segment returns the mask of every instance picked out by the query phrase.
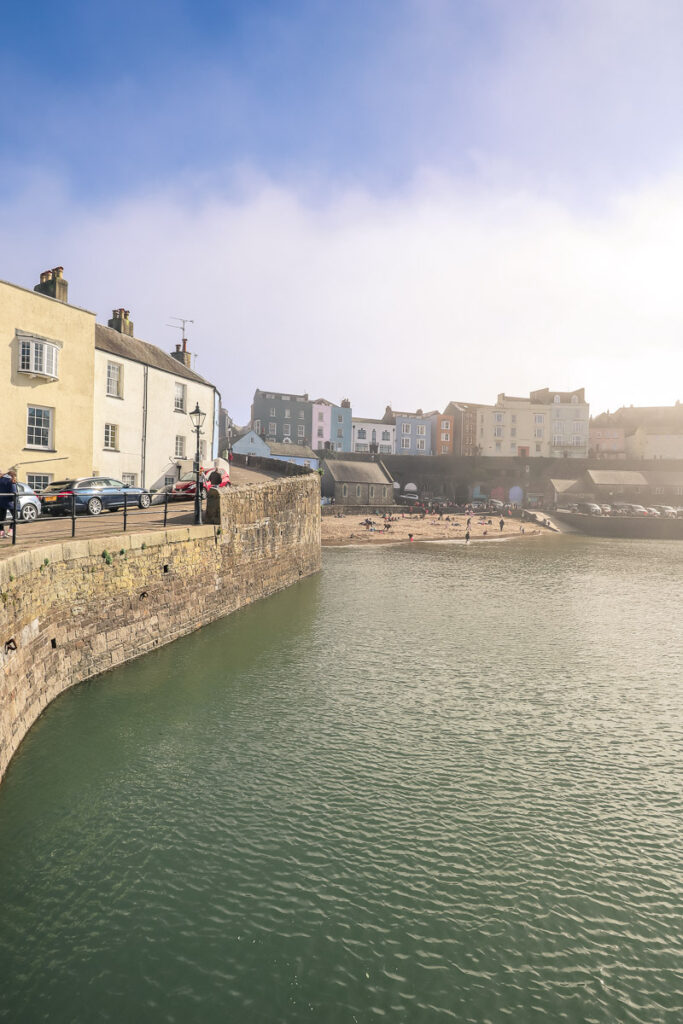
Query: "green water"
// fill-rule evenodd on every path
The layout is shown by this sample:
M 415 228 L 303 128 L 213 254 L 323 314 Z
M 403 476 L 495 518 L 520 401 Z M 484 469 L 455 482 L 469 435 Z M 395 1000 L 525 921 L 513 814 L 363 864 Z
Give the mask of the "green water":
M 678 1024 L 683 1018 L 683 878 L 681 544 L 564 538 L 493 544 L 433 545 L 326 551 L 323 574 L 66 694 L 35 725 L 0 788 L 0 1019 L 15 1022 L 369 1022 L 629 1022 Z

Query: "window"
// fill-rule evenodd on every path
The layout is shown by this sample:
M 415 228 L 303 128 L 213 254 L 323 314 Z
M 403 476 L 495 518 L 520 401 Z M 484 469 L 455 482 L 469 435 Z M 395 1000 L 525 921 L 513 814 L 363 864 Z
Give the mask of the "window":
M 186 386 L 177 382 L 176 381 L 175 386 L 174 407 L 176 411 L 185 412 L 186 408 Z
M 448 431 L 442 431 L 441 436 L 441 440 L 446 442 L 450 441 L 450 432 Z
M 317 430 L 317 437 L 319 438 L 323 438 L 324 434 L 324 432 L 323 427 L 318 427 Z M 303 427 L 299 427 L 299 436 L 302 436 L 304 428 Z
M 411 445 L 410 444 L 410 438 L 405 437 L 401 437 L 401 449 L 409 449 Z
M 442 445 L 441 448 L 441 454 L 448 454 L 449 450 L 449 446 L 447 445 Z
M 355 451 L 361 452 L 369 451 L 369 445 L 366 443 L 356 443 L 355 447 Z
M 283 435 L 286 436 L 290 436 L 291 434 L 291 424 L 287 423 L 283 425 Z
M 511 422 L 514 423 L 518 422 L 517 421 L 517 417 L 516 414 L 512 414 L 511 418 Z
M 534 421 L 535 423 L 540 425 L 544 424 L 544 415 L 542 414 L 536 414 L 534 417 Z
M 366 439 L 367 435 L 365 428 L 359 428 L 357 432 L 357 434 L 358 438 L 363 440 Z
M 501 413 L 496 413 L 495 416 L 495 422 L 498 423 L 502 423 L 503 421 L 503 414 Z
M 291 418 L 291 410 L 287 407 L 284 411 L 284 418 L 287 419 Z
M 536 442 L 535 449 L 536 453 L 540 453 L 541 451 L 541 445 L 537 443 Z
M 449 420 L 446 419 L 441 421 L 441 428 L 444 429 L 448 429 L 450 428 L 450 424 Z
M 258 419 L 254 421 L 254 426 L 253 428 L 256 433 L 259 434 L 261 430 L 261 421 Z
M 494 427 L 494 437 L 498 438 L 502 437 L 503 433 L 503 427 L 501 426 L 498 426 Z
M 276 415 L 276 409 L 275 407 L 271 407 L 269 411 L 269 415 L 272 417 L 275 417 Z
M 175 439 L 175 457 L 183 459 L 185 458 L 186 442 L 185 436 L 177 435 Z
M 164 477 L 164 485 L 165 487 L 172 486 L 175 482 L 175 477 L 171 475 L 168 475 Z
M 337 438 L 343 438 L 343 429 L 338 429 L 337 432 Z
M 266 396 L 266 398 L 271 400 L 275 399 L 275 395 L 271 393 L 267 393 Z
M 416 431 L 418 436 L 426 436 L 426 426 L 424 425 L 417 425 Z
M 26 446 L 30 447 L 48 449 L 52 449 L 53 419 L 53 410 L 48 408 L 28 406 L 27 431 Z
M 348 489 L 347 484 L 343 484 L 342 487 L 342 497 L 346 498 L 348 495 Z
M 389 431 L 387 430 L 383 430 L 381 436 L 381 440 L 386 442 L 391 440 L 391 436 Z
M 299 438 L 305 438 L 305 424 L 299 424 L 297 428 L 297 434 Z M 321 428 L 318 433 L 319 438 L 323 436 Z
M 356 497 L 359 498 L 361 497 L 361 485 L 356 485 Z
M 40 492 L 48 486 L 52 479 L 52 474 L 35 474 L 27 473 L 27 480 L 28 486 L 32 488 L 35 491 Z
M 573 421 L 573 432 L 577 434 L 584 432 L 584 423 L 581 421 Z
M 410 423 L 403 423 L 402 426 L 402 434 L 406 435 L 411 433 L 411 427 Z
M 370 485 L 369 488 L 369 500 L 373 500 L 375 496 L 375 489 L 374 485 Z
M 511 427 L 510 432 L 510 436 L 512 437 L 516 437 L 516 432 L 517 434 L 516 427 Z
M 424 439 L 418 439 L 416 443 L 416 446 L 417 450 L 423 451 L 425 450 L 426 442 Z
M 106 394 L 111 397 L 122 398 L 122 365 L 114 362 L 107 362 Z
M 581 446 L 583 445 L 583 441 L 582 437 L 581 437 L 577 435 L 573 436 L 572 441 L 573 446 Z
M 495 448 L 496 452 L 501 452 L 502 446 L 500 441 L 496 441 L 498 442 L 495 442 Z
M 273 436 L 276 435 L 277 430 L 276 423 L 274 422 L 269 422 L 269 426 L 268 433 Z
M 284 401 L 290 401 L 291 399 L 289 395 L 281 395 L 281 400 Z
M 512 451 L 516 450 L 516 442 L 514 441 L 513 440 L 510 444 L 510 447 Z
M 563 436 L 559 435 L 554 435 L 553 438 L 553 445 L 556 446 L 562 446 L 564 442 L 564 440 Z
M 20 353 L 19 370 L 26 373 L 37 374 L 55 379 L 58 375 L 58 345 L 42 340 L 23 337 L 20 343 Z
M 390 444 L 379 444 L 379 452 L 382 453 L 388 454 L 392 453 L 392 448 Z
M 555 404 L 560 404 L 561 400 L 561 398 L 559 395 L 555 395 L 553 400 Z
M 538 439 L 542 439 L 544 434 L 544 432 L 543 428 L 536 428 L 534 432 L 534 436 Z
M 323 412 L 319 411 L 318 414 L 318 422 L 323 422 L 324 417 Z M 303 411 L 299 414 L 303 416 Z
M 299 419 L 304 419 L 305 415 L 305 411 L 303 410 L 299 410 L 298 415 Z
M 104 429 L 104 448 L 111 450 L 118 450 L 118 425 L 114 424 L 105 424 Z
M 122 473 L 122 482 L 125 486 L 129 486 L 133 487 L 136 486 L 136 481 L 137 479 L 136 474 L 130 473 Z

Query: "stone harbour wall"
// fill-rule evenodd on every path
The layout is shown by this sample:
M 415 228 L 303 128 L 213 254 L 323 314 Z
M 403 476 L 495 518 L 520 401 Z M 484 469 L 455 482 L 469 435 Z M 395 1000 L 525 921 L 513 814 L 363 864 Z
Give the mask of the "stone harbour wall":
M 319 478 L 316 473 L 211 493 L 207 525 L 68 542 L 23 552 L 0 563 L 0 780 L 24 736 L 47 705 L 65 689 L 173 640 L 318 571 L 321 563 Z

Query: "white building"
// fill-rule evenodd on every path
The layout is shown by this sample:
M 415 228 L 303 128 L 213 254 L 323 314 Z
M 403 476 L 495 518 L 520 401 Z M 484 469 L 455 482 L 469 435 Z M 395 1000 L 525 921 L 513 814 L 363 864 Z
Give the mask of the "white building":
M 500 394 L 494 406 L 480 408 L 477 415 L 477 453 L 486 456 L 557 457 L 585 458 L 588 454 L 589 438 L 589 406 L 584 397 L 584 389 L 568 392 L 554 392 L 546 388 L 530 393 L 528 399 Z
M 352 437 L 351 450 L 355 452 L 369 452 L 385 454 L 391 454 L 395 451 L 396 423 L 386 423 L 381 420 L 373 419 L 364 419 L 353 417 L 351 423 L 351 429 Z
M 196 450 L 196 436 L 188 415 L 197 404 L 206 415 L 200 440 L 200 460 L 204 466 L 217 456 L 220 396 L 216 389 L 190 368 L 190 354 L 179 345 L 173 355 L 133 337 L 133 325 L 126 310 L 115 310 L 107 328 L 97 323 L 95 330 L 95 357 L 93 474 L 111 476 L 128 484 L 155 489 L 174 482 L 184 470 L 191 469 Z

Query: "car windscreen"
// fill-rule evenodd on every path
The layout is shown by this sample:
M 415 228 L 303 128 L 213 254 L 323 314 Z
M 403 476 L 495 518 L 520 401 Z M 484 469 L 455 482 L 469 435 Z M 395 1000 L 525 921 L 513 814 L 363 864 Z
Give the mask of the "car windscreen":
M 60 491 L 73 489 L 76 481 L 72 480 L 65 480 L 61 481 L 52 481 L 41 493 L 55 493 Z

